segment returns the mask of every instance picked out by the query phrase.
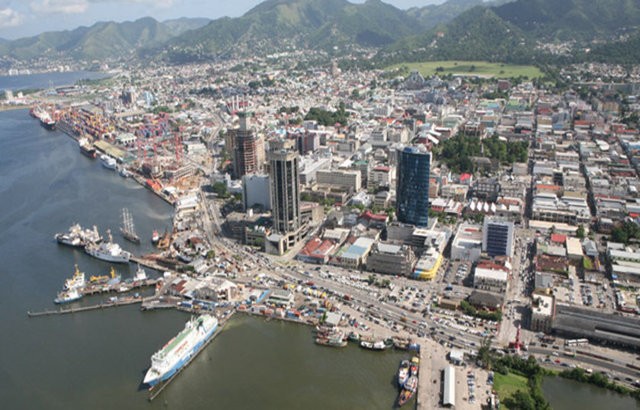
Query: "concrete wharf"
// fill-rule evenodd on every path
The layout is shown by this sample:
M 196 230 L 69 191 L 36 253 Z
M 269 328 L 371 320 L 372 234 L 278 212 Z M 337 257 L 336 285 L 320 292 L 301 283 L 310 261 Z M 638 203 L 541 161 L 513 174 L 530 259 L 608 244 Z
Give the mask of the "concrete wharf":
M 123 282 L 111 285 L 107 284 L 90 284 L 81 289 L 81 293 L 86 296 L 98 294 L 115 292 L 119 293 L 123 293 L 142 288 L 156 286 L 160 279 L 148 279 L 143 281 L 137 281 L 129 283 Z
M 161 272 L 166 270 L 171 267 L 157 263 L 157 259 L 149 257 L 141 256 L 139 257 L 135 256 L 130 256 L 130 262 L 139 264 L 139 265 L 153 269 Z M 180 264 L 176 261 L 176 265 Z
M 48 310 L 37 312 L 26 311 L 29 317 L 37 317 L 57 315 L 69 314 L 109 308 L 113 307 L 130 305 L 143 302 L 141 297 L 126 297 L 114 301 L 102 302 L 98 304 L 78 307 L 65 308 L 61 308 L 57 310 Z

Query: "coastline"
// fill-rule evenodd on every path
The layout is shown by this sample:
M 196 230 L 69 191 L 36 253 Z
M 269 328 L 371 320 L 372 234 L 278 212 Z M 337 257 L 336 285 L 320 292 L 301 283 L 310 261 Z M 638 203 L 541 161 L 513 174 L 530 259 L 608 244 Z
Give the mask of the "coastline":
M 7 105 L 4 104 L 0 105 L 0 112 L 9 111 L 13 111 L 17 110 L 26 109 L 30 108 L 30 105 Z

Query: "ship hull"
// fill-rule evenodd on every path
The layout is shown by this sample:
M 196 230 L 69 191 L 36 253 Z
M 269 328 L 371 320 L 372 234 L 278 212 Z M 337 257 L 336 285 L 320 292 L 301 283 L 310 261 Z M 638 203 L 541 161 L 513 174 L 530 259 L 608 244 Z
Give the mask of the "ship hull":
M 80 146 L 80 152 L 84 155 L 89 158 L 94 159 L 98 156 L 97 155 L 95 148 Z
M 218 324 L 216 324 L 196 343 L 190 351 L 181 357 L 173 366 L 163 373 L 154 378 L 148 379 L 145 377 L 144 383 L 151 387 L 152 387 L 171 378 L 177 372 L 188 363 L 188 362 L 202 347 L 213 335 L 218 327 Z
M 54 122 L 50 122 L 40 121 L 41 126 L 48 130 L 55 130 L 55 127 L 56 123 Z
M 56 235 L 55 238 L 56 240 L 59 244 L 74 247 L 83 247 L 84 245 L 83 241 L 78 238 L 73 238 L 73 239 L 63 235 Z
M 87 254 L 101 260 L 109 262 L 118 263 L 128 263 L 131 256 L 127 253 L 122 255 L 117 256 L 106 254 L 105 254 L 98 252 L 87 251 Z

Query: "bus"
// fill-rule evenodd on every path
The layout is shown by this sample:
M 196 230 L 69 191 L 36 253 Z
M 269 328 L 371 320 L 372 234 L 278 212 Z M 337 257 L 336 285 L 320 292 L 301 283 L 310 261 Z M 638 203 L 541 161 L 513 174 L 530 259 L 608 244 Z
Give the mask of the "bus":
M 580 338 L 582 339 L 569 339 L 565 341 L 565 346 L 579 346 L 588 344 L 588 339 L 584 338 Z

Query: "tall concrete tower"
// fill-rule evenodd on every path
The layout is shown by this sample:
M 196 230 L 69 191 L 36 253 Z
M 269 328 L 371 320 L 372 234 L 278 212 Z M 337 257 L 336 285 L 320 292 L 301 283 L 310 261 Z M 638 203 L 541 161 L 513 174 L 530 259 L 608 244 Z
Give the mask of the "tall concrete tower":
M 299 160 L 298 154 L 292 140 L 284 140 L 280 141 L 270 142 L 270 148 L 268 154 L 268 158 L 270 169 L 271 197 L 273 221 L 273 228 L 276 233 L 287 236 L 287 248 L 293 246 L 299 239 L 300 231 L 302 226 L 300 212 L 300 187 L 298 170 Z
M 397 217 L 400 222 L 412 224 L 418 226 L 427 226 L 428 222 L 429 196 L 429 183 L 431 155 L 424 146 L 411 146 L 397 151 L 397 174 L 396 197 L 396 213 Z
M 264 147 L 261 137 L 255 132 L 251 126 L 251 113 L 242 112 L 238 114 L 240 119 L 240 127 L 229 131 L 232 135 L 233 145 L 233 174 L 234 178 L 239 179 L 248 174 L 253 174 L 260 173 L 264 159 Z

